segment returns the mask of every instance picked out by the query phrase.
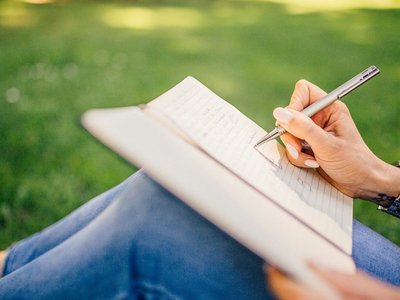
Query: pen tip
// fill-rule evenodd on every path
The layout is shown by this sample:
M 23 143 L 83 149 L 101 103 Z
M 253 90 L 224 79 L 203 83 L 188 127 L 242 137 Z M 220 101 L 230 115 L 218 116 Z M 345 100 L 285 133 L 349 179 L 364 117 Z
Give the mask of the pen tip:
M 260 141 L 255 144 L 254 148 L 255 148 L 265 143 L 275 139 L 281 135 L 280 131 L 276 129 L 273 130 L 263 137 Z
M 261 141 L 257 142 L 254 146 L 254 148 L 256 148 L 264 142 L 265 141 Z

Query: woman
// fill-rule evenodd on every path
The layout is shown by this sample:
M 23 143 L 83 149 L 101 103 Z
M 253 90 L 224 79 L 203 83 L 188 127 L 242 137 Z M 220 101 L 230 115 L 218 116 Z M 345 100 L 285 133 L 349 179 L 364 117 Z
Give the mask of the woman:
M 193 211 L 140 170 L 120 185 L 94 199 L 51 227 L 16 244 L 3 253 L 4 276 L 0 281 L 0 298 L 5 299 L 134 299 L 194 299 L 263 299 L 273 297 L 273 293 L 282 298 L 322 298 L 316 292 L 292 280 L 276 270 L 268 269 L 266 285 L 262 260 Z M 345 105 L 338 101 L 317 114 L 311 119 L 298 112 L 325 94 L 321 89 L 303 79 L 297 83 L 288 108 L 278 108 L 274 112 L 277 122 L 289 132 L 282 136 L 290 162 L 300 167 L 317 169 L 326 179 L 349 196 L 360 197 L 388 206 L 400 195 L 400 170 L 383 162 L 368 149 L 358 132 Z M 353 257 L 358 268 L 381 280 L 375 279 L 361 272 L 354 275 L 338 274 L 317 266 L 309 266 L 335 288 L 340 296 L 348 298 L 400 298 L 400 293 L 396 285 L 400 285 L 400 248 L 355 220 L 353 232 Z M 302 153 L 300 140 L 307 140 L 313 152 Z
M 363 141 L 344 103 L 337 101 L 310 119 L 299 112 L 315 101 L 327 94 L 316 86 L 306 81 L 302 80 L 297 83 L 289 105 L 287 109 L 277 108 L 274 112 L 274 116 L 279 124 L 289 132 L 281 137 L 286 146 L 289 160 L 295 165 L 301 167 L 315 166 L 324 177 L 341 191 L 350 196 L 370 200 L 384 207 L 389 207 L 395 199 L 400 197 L 400 169 L 385 163 L 375 156 Z M 395 285 L 399 285 L 400 266 L 394 263 L 390 265 L 399 253 L 399 248 L 392 244 L 385 241 L 375 233 L 356 222 L 353 231 L 353 257 L 358 268 Z M 315 266 L 311 266 L 318 274 L 334 287 L 342 298 L 349 299 L 400 299 L 400 289 L 387 285 L 360 272 L 354 275 L 343 275 Z M 269 270 L 270 280 L 276 294 L 285 299 L 322 299 L 321 295 L 294 281 L 275 270 Z M 313 150 L 312 155 L 301 152 L 301 140 L 306 140 Z

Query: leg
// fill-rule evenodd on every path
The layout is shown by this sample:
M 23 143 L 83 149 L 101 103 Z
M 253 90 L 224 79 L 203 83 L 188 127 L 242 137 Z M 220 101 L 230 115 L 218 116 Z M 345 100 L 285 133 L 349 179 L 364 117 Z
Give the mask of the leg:
M 27 238 L 17 243 L 9 249 L 6 266 L 4 269 L 4 275 L 14 271 L 24 265 L 35 259 L 56 246 L 83 228 L 102 212 L 121 193 L 126 185 L 130 182 L 136 180 L 136 178 L 142 176 L 143 172 L 139 171 L 125 181 L 112 189 L 96 197 L 66 217 L 46 229 Z
M 47 298 L 57 299 L 82 298 L 108 299 L 113 298 L 178 298 L 189 299 L 193 298 L 208 299 L 223 298 L 244 299 L 268 299 L 262 267 L 262 260 L 194 212 L 171 194 L 146 176 L 141 176 L 127 185 L 123 193 L 89 224 L 54 248 L 0 280 L 0 293 L 4 299 Z
M 375 277 L 392 284 L 400 286 L 400 248 L 391 242 L 369 228 L 355 220 L 353 223 L 353 257 L 358 269 L 365 271 Z
M 81 231 L 35 260 L 0 281 L 0 294 L 17 298 L 29 295 L 36 295 L 40 298 L 53 297 L 85 297 L 108 298 L 117 295 L 129 297 L 140 294 L 150 296 L 173 296 L 189 298 L 194 296 L 208 298 L 230 297 L 235 298 L 260 298 L 268 296 L 264 286 L 264 277 L 261 271 L 261 260 L 221 232 L 147 177 L 143 176 L 128 186 L 124 195 Z M 357 266 L 383 279 L 391 279 L 390 274 L 380 275 L 380 270 L 373 265 L 383 265 L 385 270 L 391 270 L 392 262 L 386 261 L 378 247 L 393 247 L 389 253 L 398 254 L 398 248 L 388 242 L 373 232 L 355 221 L 354 230 L 354 256 Z M 364 260 L 367 255 L 373 258 Z

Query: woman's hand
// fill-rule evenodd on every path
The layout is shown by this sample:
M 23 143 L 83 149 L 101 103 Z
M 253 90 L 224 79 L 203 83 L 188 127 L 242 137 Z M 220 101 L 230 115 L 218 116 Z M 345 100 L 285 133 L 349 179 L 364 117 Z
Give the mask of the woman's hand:
M 273 111 L 279 125 L 288 131 L 280 137 L 286 146 L 289 160 L 295 165 L 307 168 L 316 168 L 329 181 L 340 190 L 351 197 L 359 197 L 367 199 L 377 198 L 379 193 L 396 197 L 400 192 L 400 170 L 384 162 L 373 154 L 363 140 L 357 129 L 345 104 L 340 101 L 335 102 L 310 118 L 299 112 L 327 94 L 318 87 L 304 80 L 300 80 L 296 85 L 289 104 L 287 108 L 278 108 Z M 311 149 L 304 149 L 304 144 L 308 143 Z
M 362 300 L 369 299 L 400 299 L 400 289 L 382 282 L 363 273 L 359 272 L 353 275 L 347 275 L 331 271 L 324 270 L 315 266 L 310 267 L 335 290 L 341 299 L 358 299 Z M 275 268 L 270 267 L 268 270 L 268 280 L 270 286 L 279 299 L 303 299 L 307 300 L 318 299 L 325 299 L 323 295 L 312 289 L 290 278 Z

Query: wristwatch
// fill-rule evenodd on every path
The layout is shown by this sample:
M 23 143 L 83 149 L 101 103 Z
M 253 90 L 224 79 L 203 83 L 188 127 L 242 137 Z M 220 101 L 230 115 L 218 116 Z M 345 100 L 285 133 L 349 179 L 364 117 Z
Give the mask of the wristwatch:
M 386 203 L 382 206 L 383 205 L 378 205 L 378 210 L 385 212 L 389 214 L 397 217 L 400 218 L 400 193 L 396 198 L 392 197 L 382 198 L 379 204 L 383 202 L 385 202 Z M 393 166 L 400 167 L 400 160 L 392 164 L 395 165 Z

